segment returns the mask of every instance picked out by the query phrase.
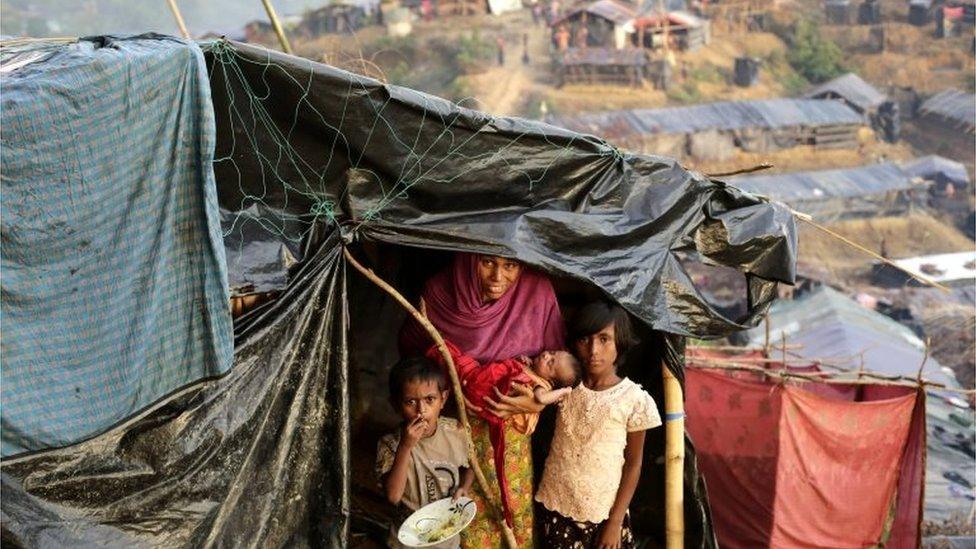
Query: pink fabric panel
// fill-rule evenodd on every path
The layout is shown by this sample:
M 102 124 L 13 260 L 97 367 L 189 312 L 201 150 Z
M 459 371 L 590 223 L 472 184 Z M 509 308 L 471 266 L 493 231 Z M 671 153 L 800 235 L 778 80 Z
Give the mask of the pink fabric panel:
M 804 547 L 861 548 L 878 543 L 897 484 L 916 400 L 915 393 L 886 400 L 855 403 L 825 398 L 805 390 L 787 386 L 783 392 L 779 430 L 780 438 L 779 464 L 777 468 L 773 528 L 769 545 L 775 547 Z

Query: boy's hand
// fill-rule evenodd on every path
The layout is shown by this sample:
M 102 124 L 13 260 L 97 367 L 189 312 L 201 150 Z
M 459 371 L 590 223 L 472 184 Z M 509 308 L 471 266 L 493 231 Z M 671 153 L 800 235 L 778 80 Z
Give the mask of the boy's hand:
M 401 444 L 411 448 L 423 437 L 428 425 L 428 421 L 422 416 L 417 416 L 414 420 L 404 425 L 401 440 Z
M 462 497 L 468 496 L 469 488 L 464 486 L 462 486 L 457 488 L 454 492 L 452 496 L 452 501 L 456 501 Z
M 618 549 L 621 547 L 622 531 L 622 522 L 609 518 L 604 522 L 598 539 L 596 545 L 597 549 Z
M 526 355 L 520 355 L 516 357 L 516 360 L 523 364 L 524 366 L 528 367 L 532 365 L 532 361 L 531 358 Z

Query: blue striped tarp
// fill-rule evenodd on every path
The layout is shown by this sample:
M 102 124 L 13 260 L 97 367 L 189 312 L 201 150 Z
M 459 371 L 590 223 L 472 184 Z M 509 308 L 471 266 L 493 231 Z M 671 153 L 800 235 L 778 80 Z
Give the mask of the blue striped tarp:
M 232 363 L 233 343 L 224 255 L 212 166 L 216 130 L 203 54 L 195 44 L 169 38 L 144 37 L 62 45 L 45 59 L 2 74 L 2 240 L 2 444 L 2 456 L 66 445 L 95 435 L 190 381 L 226 371 Z

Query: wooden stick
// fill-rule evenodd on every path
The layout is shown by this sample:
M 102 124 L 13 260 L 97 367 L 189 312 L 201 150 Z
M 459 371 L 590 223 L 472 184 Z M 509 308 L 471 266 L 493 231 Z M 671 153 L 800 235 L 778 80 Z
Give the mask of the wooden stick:
M 700 345 L 689 345 L 685 348 L 694 350 L 731 351 L 746 353 L 765 350 L 766 346 L 752 346 L 718 345 L 714 346 Z M 803 344 L 788 344 L 786 349 L 793 350 L 797 350 L 805 348 Z
M 769 169 L 773 167 L 771 164 L 765 163 L 752 167 L 733 171 L 714 174 L 706 174 L 706 177 L 712 178 L 725 177 L 744 174 L 757 172 Z
M 924 284 L 937 288 L 946 293 L 952 292 L 949 288 L 923 275 L 913 272 L 898 265 L 889 259 L 884 257 L 865 247 L 852 241 L 833 231 L 813 221 L 811 216 L 791 209 L 791 213 L 798 219 L 808 224 L 830 236 L 841 241 L 883 263 L 905 273 L 910 277 Z
M 837 379 L 818 377 L 827 374 L 823 372 L 815 373 L 797 373 L 785 371 L 779 371 L 743 364 L 730 363 L 722 364 L 715 363 L 709 364 L 703 363 L 695 359 L 687 365 L 692 368 L 708 369 L 750 371 L 783 378 L 791 378 L 796 380 L 830 384 L 863 385 L 870 384 L 890 386 L 919 387 L 929 387 L 942 391 L 968 395 L 976 393 L 976 388 L 971 390 L 948 387 L 939 383 L 928 381 L 923 379 L 919 382 L 913 379 L 902 377 L 884 377 L 868 372 L 863 372 L 863 377 L 876 378 L 872 380 L 846 379 Z
M 661 363 L 664 389 L 665 419 L 665 495 L 666 549 L 683 549 L 684 533 L 683 473 L 684 465 L 684 407 L 680 383 L 665 363 Z
M 294 53 L 285 35 L 277 15 L 271 3 L 271 0 L 262 0 L 263 4 L 284 52 L 290 54 Z
M 517 543 L 513 532 L 506 522 L 499 502 L 495 495 L 490 489 L 481 467 L 473 442 L 461 385 L 455 365 L 442 337 L 430 321 L 394 288 L 377 276 L 373 271 L 362 266 L 351 254 L 347 248 L 343 248 L 344 257 L 361 273 L 400 303 L 428 333 L 434 341 L 447 365 L 457 402 L 459 415 L 466 436 L 468 447 L 468 458 L 477 481 L 481 487 L 489 504 L 495 508 L 507 547 L 511 549 L 517 549 Z
M 187 39 L 191 39 L 191 35 L 188 31 L 182 16 L 178 7 L 175 0 L 167 0 L 170 9 L 173 14 L 179 29 L 183 37 Z

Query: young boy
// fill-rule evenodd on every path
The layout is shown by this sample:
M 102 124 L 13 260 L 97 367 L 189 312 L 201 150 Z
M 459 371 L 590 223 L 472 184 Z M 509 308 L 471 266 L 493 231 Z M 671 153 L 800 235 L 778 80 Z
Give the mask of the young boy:
M 450 496 L 458 498 L 467 494 L 473 481 L 473 474 L 468 465 L 466 440 L 462 429 L 455 419 L 439 417 L 448 396 L 446 377 L 441 367 L 427 358 L 419 357 L 399 361 L 392 369 L 389 378 L 390 402 L 404 420 L 399 430 L 382 437 L 378 445 L 376 472 L 387 499 L 402 511 L 393 525 L 388 543 L 393 548 L 401 547 L 396 536 L 400 523 L 410 513 L 431 502 Z M 447 549 L 459 547 L 459 537 L 434 546 Z

